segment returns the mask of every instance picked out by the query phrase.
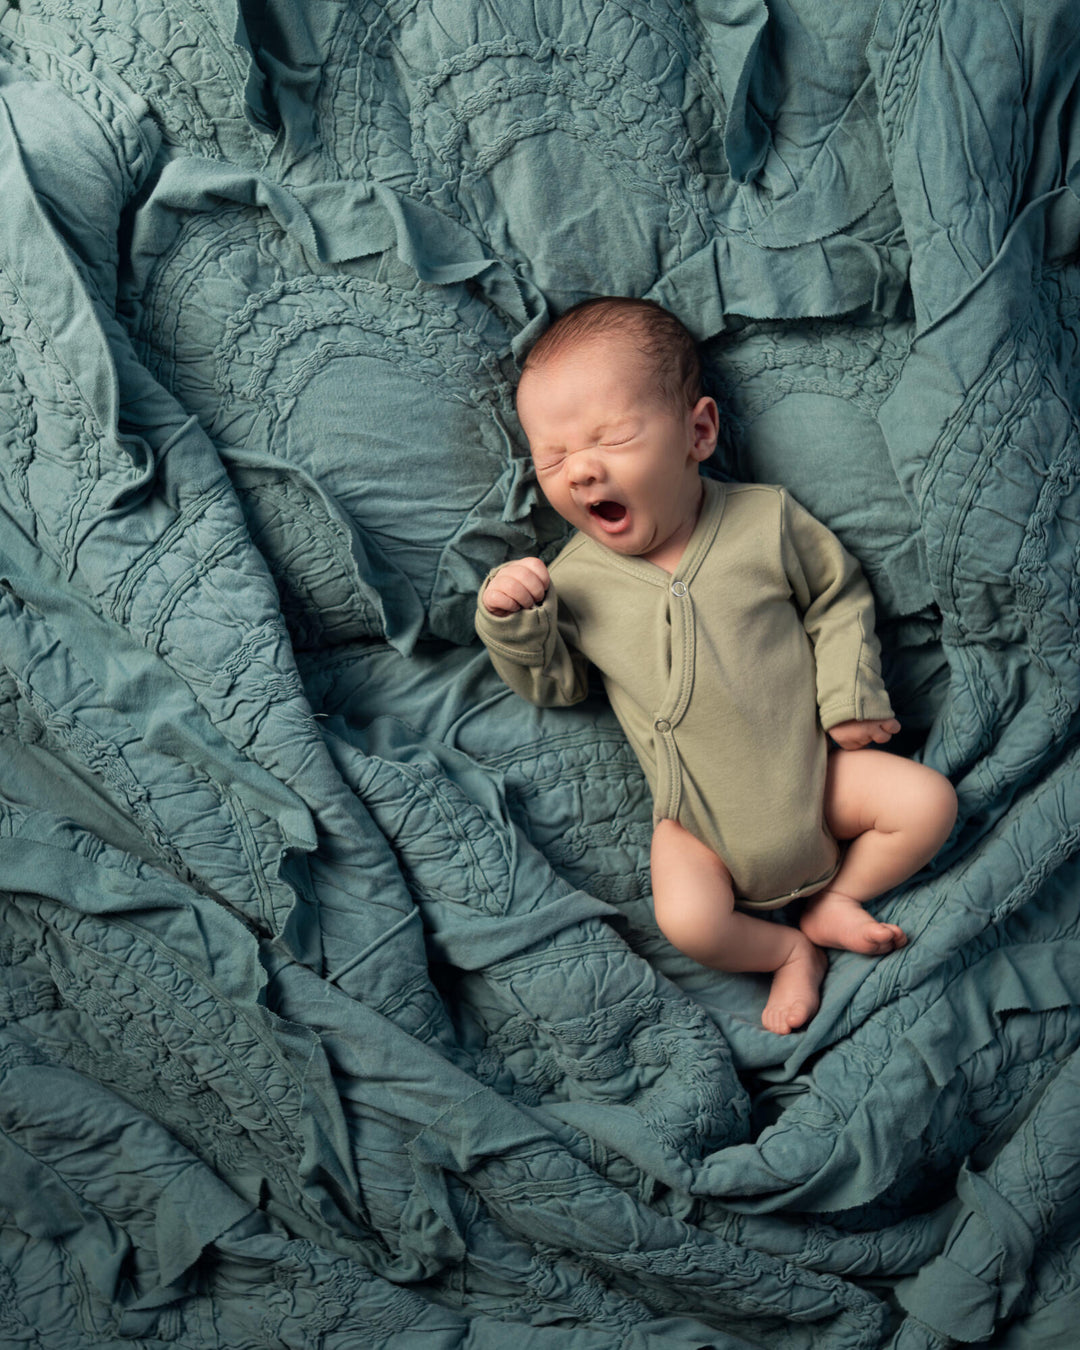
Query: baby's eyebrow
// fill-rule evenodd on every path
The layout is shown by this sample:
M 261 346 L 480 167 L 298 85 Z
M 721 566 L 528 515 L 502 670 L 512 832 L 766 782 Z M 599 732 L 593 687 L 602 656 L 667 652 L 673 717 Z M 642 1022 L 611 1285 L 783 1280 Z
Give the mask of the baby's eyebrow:
M 631 413 L 613 415 L 597 421 L 589 427 L 586 439 L 591 443 L 601 443 L 616 438 L 623 439 L 633 434 L 638 429 L 639 419 Z

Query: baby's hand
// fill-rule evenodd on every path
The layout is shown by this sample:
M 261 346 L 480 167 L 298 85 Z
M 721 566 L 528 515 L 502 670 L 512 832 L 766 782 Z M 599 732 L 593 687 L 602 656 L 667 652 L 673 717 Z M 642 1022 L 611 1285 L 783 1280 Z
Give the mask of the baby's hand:
M 527 557 L 510 563 L 499 569 L 482 594 L 481 601 L 487 611 L 497 617 L 504 617 L 519 610 L 531 608 L 542 603 L 550 586 L 550 576 L 544 563 L 538 557 Z
M 830 728 L 828 734 L 842 749 L 855 750 L 873 743 L 884 744 L 900 729 L 900 723 L 896 718 L 885 719 L 851 720 L 842 722 Z

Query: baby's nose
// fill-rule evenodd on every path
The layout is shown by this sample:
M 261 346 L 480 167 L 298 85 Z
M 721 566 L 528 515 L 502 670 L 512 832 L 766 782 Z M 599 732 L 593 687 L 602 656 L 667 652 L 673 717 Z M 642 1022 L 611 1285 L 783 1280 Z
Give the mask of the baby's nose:
M 588 451 L 581 451 L 571 457 L 568 467 L 569 479 L 574 486 L 585 486 L 598 480 L 602 475 L 602 466 L 598 457 Z

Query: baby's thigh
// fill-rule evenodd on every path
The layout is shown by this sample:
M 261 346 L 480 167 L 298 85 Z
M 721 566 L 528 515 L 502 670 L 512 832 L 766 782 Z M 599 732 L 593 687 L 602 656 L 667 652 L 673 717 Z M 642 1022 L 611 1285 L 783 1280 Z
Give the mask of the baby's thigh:
M 835 750 L 830 753 L 827 772 L 824 807 L 826 823 L 836 839 L 849 840 L 870 830 L 890 832 L 907 828 L 915 822 L 955 813 L 955 799 L 949 781 L 934 770 L 912 760 L 884 751 L 865 748 L 856 750 Z
M 697 932 L 714 932 L 718 921 L 731 913 L 734 903 L 731 875 L 719 856 L 673 819 L 657 821 L 653 834 L 650 859 L 655 916 L 659 927 L 674 944 L 680 947 Z

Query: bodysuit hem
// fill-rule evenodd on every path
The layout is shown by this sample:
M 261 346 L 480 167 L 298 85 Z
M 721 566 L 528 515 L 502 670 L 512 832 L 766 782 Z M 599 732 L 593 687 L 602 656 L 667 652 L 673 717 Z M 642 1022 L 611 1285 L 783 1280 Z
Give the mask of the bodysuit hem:
M 826 887 L 836 876 L 840 867 L 839 857 L 829 872 L 820 879 L 806 884 L 782 896 L 759 901 L 742 898 L 736 894 L 735 902 L 738 907 L 750 910 L 771 910 L 781 908 L 799 899 L 814 895 Z

